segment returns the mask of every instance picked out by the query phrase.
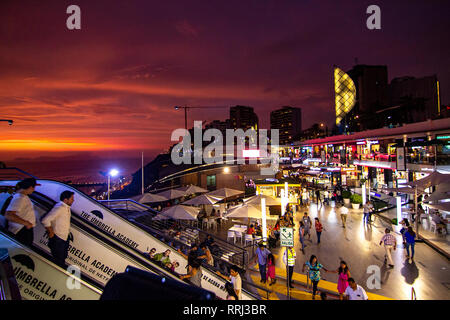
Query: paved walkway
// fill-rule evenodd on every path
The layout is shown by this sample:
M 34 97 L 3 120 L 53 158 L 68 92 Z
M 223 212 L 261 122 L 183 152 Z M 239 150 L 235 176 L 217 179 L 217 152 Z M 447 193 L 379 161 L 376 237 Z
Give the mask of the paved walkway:
M 297 254 L 297 263 L 293 271 L 301 275 L 303 263 L 309 260 L 311 254 L 316 255 L 321 263 L 329 270 L 337 270 L 340 260 L 347 261 L 352 277 L 369 292 L 389 298 L 403 300 L 410 300 L 413 287 L 419 300 L 450 299 L 450 264 L 448 260 L 424 243 L 416 243 L 415 261 L 406 260 L 406 252 L 403 247 L 399 228 L 394 226 L 398 247 L 392 254 L 395 265 L 393 269 L 388 268 L 384 263 L 384 248 L 378 244 L 386 227 L 393 227 L 380 217 L 375 217 L 374 222 L 368 226 L 362 222 L 362 210 L 354 210 L 350 208 L 346 228 L 342 227 L 340 217 L 334 207 L 328 206 L 322 207 L 318 213 L 316 204 L 303 208 L 294 216 L 296 233 L 294 246 Z M 312 221 L 318 216 L 324 227 L 321 239 L 321 244 L 316 244 L 317 240 L 314 229 L 310 240 L 306 240 L 305 255 L 300 250 L 301 245 L 298 240 L 298 222 L 304 211 L 308 211 Z M 367 281 L 371 275 L 367 270 L 371 266 L 378 266 L 380 271 L 381 289 L 370 289 L 367 285 Z M 271 251 L 277 256 L 276 263 L 277 267 L 284 269 L 285 265 L 281 261 L 284 248 L 276 248 Z M 328 273 L 322 270 L 322 279 L 331 283 L 337 283 L 338 274 Z M 226 237 L 226 230 L 231 220 L 218 232 Z M 277 295 L 280 299 L 284 297 Z
M 430 222 L 429 218 L 427 219 L 423 219 L 419 225 L 419 235 L 429 241 L 441 250 L 445 252 L 450 255 L 450 234 L 443 234 L 436 232 L 430 232 Z M 390 209 L 379 214 L 390 219 L 396 218 L 396 209 Z M 413 227 L 415 230 L 415 223 L 413 223 Z M 408 216 L 408 218 L 411 223 L 411 220 Z

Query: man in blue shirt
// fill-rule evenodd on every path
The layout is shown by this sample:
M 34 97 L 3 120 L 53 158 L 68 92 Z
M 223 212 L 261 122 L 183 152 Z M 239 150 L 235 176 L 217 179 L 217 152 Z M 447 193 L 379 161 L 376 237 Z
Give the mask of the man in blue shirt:
M 271 252 L 266 248 L 265 247 L 263 243 L 261 242 L 256 250 L 256 255 L 258 259 L 259 269 L 260 272 L 261 278 L 260 282 L 265 283 L 266 281 L 266 274 L 267 258 L 268 256 Z

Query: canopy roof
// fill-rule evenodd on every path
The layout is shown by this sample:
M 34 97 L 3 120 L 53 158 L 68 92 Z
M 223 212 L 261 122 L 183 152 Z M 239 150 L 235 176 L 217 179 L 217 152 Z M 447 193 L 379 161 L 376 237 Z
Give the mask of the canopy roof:
M 203 195 L 198 196 L 184 202 L 182 203 L 185 205 L 191 205 L 195 206 L 200 205 L 209 205 L 214 204 L 223 199 L 223 197 L 214 196 L 210 196 L 205 194 L 201 194 Z
M 168 199 L 165 197 L 160 195 L 148 193 L 144 193 L 144 194 L 133 197 L 131 198 L 134 200 L 140 203 L 150 203 L 167 201 Z
M 199 212 L 199 209 L 198 209 L 194 207 L 182 205 L 177 205 L 170 207 L 166 208 L 158 215 L 154 218 L 152 219 L 157 220 L 173 219 L 178 220 L 196 220 Z

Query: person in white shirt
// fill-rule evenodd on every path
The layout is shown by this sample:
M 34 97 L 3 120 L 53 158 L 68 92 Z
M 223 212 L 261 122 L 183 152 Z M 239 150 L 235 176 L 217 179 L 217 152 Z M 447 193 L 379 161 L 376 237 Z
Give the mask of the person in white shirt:
M 21 181 L 17 184 L 17 190 L 6 210 L 5 214 L 5 218 L 8 222 L 8 230 L 15 235 L 15 238 L 20 242 L 29 247 L 31 247 L 33 243 L 34 231 L 33 231 L 36 224 L 36 220 L 34 207 L 29 197 L 35 190 L 35 186 L 37 185 L 35 178 L 28 178 Z
M 63 191 L 60 196 L 61 201 L 54 206 L 51 211 L 42 218 L 41 221 L 48 233 L 49 239 L 48 245 L 51 250 L 52 255 L 56 263 L 63 268 L 65 268 L 65 261 L 68 255 L 68 251 L 69 243 L 68 239 L 70 227 L 71 210 L 70 208 L 74 201 L 74 193 L 70 191 Z
M 225 278 L 230 281 L 238 298 L 238 300 L 242 300 L 242 280 L 239 274 L 239 269 L 235 266 L 234 265 L 230 267 L 230 276 L 227 276 L 222 274 L 218 271 L 216 271 L 217 274 Z
M 346 224 L 346 221 L 349 210 L 344 205 L 340 208 L 339 212 L 340 210 L 340 215 L 342 223 L 343 228 L 345 228 Z
M 349 277 L 348 282 L 349 286 L 345 289 L 344 296 L 346 300 L 368 300 L 368 297 L 365 291 L 361 286 L 356 284 L 354 279 Z

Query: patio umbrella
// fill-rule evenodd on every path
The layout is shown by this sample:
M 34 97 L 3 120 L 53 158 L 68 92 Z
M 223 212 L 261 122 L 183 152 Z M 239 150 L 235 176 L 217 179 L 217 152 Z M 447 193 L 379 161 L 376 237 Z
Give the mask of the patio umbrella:
M 205 193 L 209 191 L 207 190 L 202 188 L 194 185 L 188 185 L 190 186 L 186 186 L 175 189 L 178 190 L 183 191 L 187 194 L 185 195 L 189 195 L 197 193 Z
M 450 191 L 443 192 L 439 191 L 435 191 L 428 197 L 423 201 L 426 202 L 432 202 L 434 203 L 439 202 L 443 200 L 450 200 Z
M 407 183 L 408 185 L 413 187 L 416 186 L 419 188 L 425 189 L 436 185 L 445 184 L 450 182 L 450 174 L 444 174 L 437 172 L 439 171 L 435 171 L 426 177 L 419 180 Z
M 443 202 L 445 203 L 433 204 L 423 204 L 431 208 L 437 210 L 443 211 L 450 212 L 450 202 Z
M 207 195 L 212 196 L 218 196 L 223 198 L 227 198 L 238 195 L 244 193 L 244 191 L 237 190 L 228 188 L 222 188 L 208 193 Z
M 187 195 L 186 192 L 174 189 L 170 189 L 159 193 L 157 193 L 157 195 L 162 196 L 170 200 L 182 197 Z
M 244 203 L 246 204 L 259 205 L 261 204 L 261 199 L 263 199 L 264 198 L 266 202 L 266 205 L 270 206 L 273 205 L 281 205 L 281 200 L 272 196 L 262 195 L 257 195 L 255 196 L 254 196 L 244 199 Z
M 262 219 L 262 215 L 261 206 L 249 204 L 242 204 L 244 205 L 237 206 L 227 211 L 227 214 L 224 215 L 225 218 L 236 218 L 257 219 Z M 266 215 L 266 219 L 269 220 L 277 220 L 279 216 L 274 216 Z
M 408 194 L 415 194 L 415 192 L 414 188 L 408 187 L 404 187 L 400 188 L 383 188 L 382 191 L 391 192 L 396 192 Z M 418 189 L 418 194 L 425 192 L 419 188 Z
M 144 193 L 143 195 L 139 195 L 134 197 L 132 197 L 132 199 L 140 203 L 150 203 L 167 201 L 168 200 L 167 198 L 160 195 L 148 193 Z
M 244 204 L 231 209 L 232 210 L 228 210 L 224 217 L 229 218 L 255 218 L 257 219 L 262 217 L 262 213 L 260 209 L 257 206 L 249 204 Z
M 199 211 L 199 209 L 190 206 L 180 205 L 176 205 L 165 209 L 158 215 L 154 218 L 152 219 L 157 220 L 173 219 L 176 220 L 197 220 L 197 216 Z
M 203 194 L 187 201 L 183 202 L 183 205 L 191 205 L 195 206 L 202 205 L 210 205 L 214 204 L 223 199 L 222 197 L 214 197 Z

